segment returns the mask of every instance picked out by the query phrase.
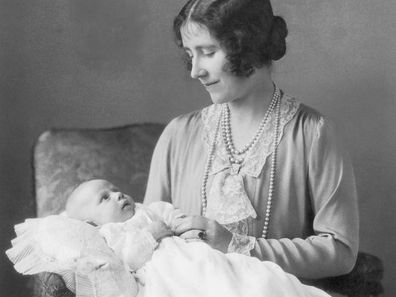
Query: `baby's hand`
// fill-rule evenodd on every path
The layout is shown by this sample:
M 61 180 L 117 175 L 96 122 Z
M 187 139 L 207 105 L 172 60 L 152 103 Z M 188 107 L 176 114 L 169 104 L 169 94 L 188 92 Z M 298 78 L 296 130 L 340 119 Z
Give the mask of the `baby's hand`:
M 199 229 L 194 229 L 185 232 L 179 235 L 179 237 L 183 239 L 187 242 L 191 242 L 202 241 L 200 242 L 204 241 L 204 238 L 202 237 L 203 231 Z
M 154 221 L 146 228 L 153 236 L 156 241 L 160 241 L 161 239 L 165 237 L 172 236 L 173 234 L 172 230 L 163 222 L 161 221 Z

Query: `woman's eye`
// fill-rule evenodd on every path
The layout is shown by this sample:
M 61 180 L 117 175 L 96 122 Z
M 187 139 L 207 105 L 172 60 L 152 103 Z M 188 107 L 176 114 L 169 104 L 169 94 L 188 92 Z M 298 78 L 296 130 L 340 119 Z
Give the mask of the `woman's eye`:
M 214 55 L 216 53 L 216 49 L 212 47 L 208 48 L 203 48 L 201 51 L 202 55 L 207 56 L 205 57 L 210 57 Z
M 209 57 L 213 56 L 215 52 L 213 51 L 209 52 L 203 52 L 204 55 L 208 57 Z

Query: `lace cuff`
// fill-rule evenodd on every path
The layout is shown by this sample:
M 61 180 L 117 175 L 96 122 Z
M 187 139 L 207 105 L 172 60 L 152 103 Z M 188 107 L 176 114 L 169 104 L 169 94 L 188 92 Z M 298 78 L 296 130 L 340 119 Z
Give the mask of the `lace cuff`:
M 232 253 L 232 252 L 250 256 L 250 251 L 255 247 L 256 239 L 256 238 L 251 236 L 243 235 L 237 233 L 233 233 L 233 236 L 228 247 L 228 253 Z

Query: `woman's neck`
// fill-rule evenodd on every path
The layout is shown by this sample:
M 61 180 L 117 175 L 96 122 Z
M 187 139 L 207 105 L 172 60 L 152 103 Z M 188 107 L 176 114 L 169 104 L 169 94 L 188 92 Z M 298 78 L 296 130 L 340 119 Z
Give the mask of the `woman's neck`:
M 274 84 L 270 75 L 269 71 L 266 69 L 258 69 L 252 76 L 248 78 L 250 80 L 249 93 L 242 98 L 236 99 L 228 103 L 232 117 L 238 121 L 247 122 L 251 120 L 261 119 L 264 115 L 272 99 L 274 91 Z
M 246 97 L 238 99 L 228 103 L 231 116 L 230 123 L 234 145 L 238 148 L 242 147 L 251 140 L 254 136 L 268 108 L 273 97 L 274 90 L 274 86 L 269 72 L 257 70 L 258 71 L 255 77 L 251 77 L 252 81 L 252 90 Z

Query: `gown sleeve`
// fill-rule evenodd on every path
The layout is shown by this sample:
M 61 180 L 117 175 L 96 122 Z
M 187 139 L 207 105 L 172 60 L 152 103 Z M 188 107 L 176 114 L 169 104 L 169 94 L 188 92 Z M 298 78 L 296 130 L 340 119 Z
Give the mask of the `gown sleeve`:
M 149 205 L 148 207 L 152 213 L 153 213 L 162 220 L 163 220 L 166 225 L 172 228 L 175 221 L 177 219 L 185 216 L 185 215 L 180 209 L 176 208 L 170 203 L 162 201 L 157 201 L 159 202 L 154 202 Z
M 350 161 L 342 149 L 335 135 L 333 125 L 322 118 L 318 121 L 308 152 L 308 175 L 309 193 L 314 213 L 313 227 L 314 235 L 304 239 L 300 238 L 290 239 L 286 238 L 276 239 L 257 239 L 256 244 L 250 254 L 261 259 L 275 262 L 288 272 L 302 278 L 313 279 L 345 274 L 351 270 L 356 260 L 358 248 L 359 224 L 357 200 L 353 170 Z
M 131 227 L 126 228 L 125 224 L 119 223 L 111 223 L 101 226 L 100 232 L 105 239 L 110 248 L 114 251 L 116 255 L 122 259 L 124 263 L 126 263 L 131 271 L 135 271 L 142 267 L 146 262 L 150 260 L 155 248 L 157 247 L 158 243 L 151 234 L 151 233 L 143 229 Z

